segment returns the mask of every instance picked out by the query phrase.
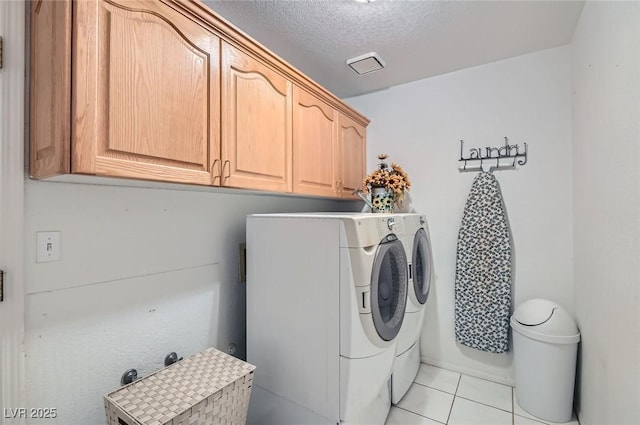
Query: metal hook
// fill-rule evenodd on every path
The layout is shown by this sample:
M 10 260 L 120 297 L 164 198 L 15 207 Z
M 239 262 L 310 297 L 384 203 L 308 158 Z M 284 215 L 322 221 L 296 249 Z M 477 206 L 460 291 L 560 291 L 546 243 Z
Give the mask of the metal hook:
M 479 169 L 483 172 L 487 172 L 491 173 L 494 169 L 499 170 L 505 168 L 511 168 L 515 169 L 516 165 L 523 165 L 527 163 L 527 142 L 523 143 L 524 147 L 524 152 L 520 152 L 520 144 L 509 145 L 509 139 L 504 136 L 504 146 L 498 148 L 486 147 L 486 156 L 483 156 L 480 148 L 476 148 L 470 149 L 468 157 L 464 157 L 464 141 L 460 139 L 460 150 L 461 152 L 459 162 L 464 162 L 464 166 L 458 167 L 459 171 L 467 171 L 467 165 L 468 161 L 472 161 L 472 166 L 468 171 L 474 171 Z M 484 165 L 484 159 L 495 160 L 495 163 L 488 163 L 486 168 Z M 511 164 L 506 163 L 507 159 L 512 159 Z M 479 164 L 473 161 L 480 161 L 479 166 L 473 164 Z M 494 152 L 497 152 L 497 156 L 494 156 Z

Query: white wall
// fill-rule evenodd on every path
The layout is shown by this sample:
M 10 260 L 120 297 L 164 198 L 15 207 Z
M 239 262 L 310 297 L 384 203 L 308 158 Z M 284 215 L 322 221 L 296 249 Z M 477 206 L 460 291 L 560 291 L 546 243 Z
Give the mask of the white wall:
M 561 47 L 419 81 L 347 100 L 372 120 L 368 130 L 369 169 L 374 168 L 376 155 L 381 152 L 390 153 L 390 160 L 404 166 L 412 181 L 411 196 L 416 210 L 427 214 L 431 232 L 436 278 L 430 298 L 421 344 L 423 361 L 512 384 L 512 353 L 498 355 L 486 353 L 458 345 L 454 335 L 454 284 L 457 235 L 465 201 L 475 173 L 458 173 L 460 140 L 464 138 L 466 147 L 500 146 L 507 135 L 512 143 L 528 142 L 530 162 L 516 171 L 499 171 L 495 173 L 500 183 L 510 222 L 515 253 L 514 304 L 533 297 L 544 297 L 558 302 L 573 313 L 571 108 L 569 47 Z
M 102 395 L 117 388 L 122 374 L 127 368 L 136 368 L 141 376 L 161 368 L 166 354 L 173 350 L 186 357 L 210 345 L 225 350 L 231 341 L 237 345 L 240 358 L 245 354 L 245 286 L 238 282 L 238 244 L 245 240 L 245 214 L 260 212 L 332 210 L 348 209 L 352 203 L 286 196 L 249 195 L 242 191 L 206 192 L 148 188 L 133 188 L 79 184 L 27 181 L 25 190 L 26 378 L 26 405 L 32 407 L 54 407 L 58 409 L 58 420 L 49 422 L 64 425 L 103 425 L 105 420 Z M 61 232 L 61 262 L 36 263 L 36 231 L 56 230 Z
M 573 119 L 574 145 L 574 207 L 576 311 L 582 338 L 578 379 L 578 407 L 582 424 L 640 424 L 640 281 L 638 277 L 638 261 L 640 257 L 640 89 L 640 2 L 587 2 L 572 41 Z

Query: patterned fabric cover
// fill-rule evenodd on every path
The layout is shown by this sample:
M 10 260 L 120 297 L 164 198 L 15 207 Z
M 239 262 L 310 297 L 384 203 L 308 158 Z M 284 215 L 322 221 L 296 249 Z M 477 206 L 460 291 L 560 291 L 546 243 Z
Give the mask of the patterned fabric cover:
M 508 351 L 509 341 L 509 319 L 511 303 L 511 245 L 509 228 L 498 183 L 491 172 L 481 172 L 474 180 L 466 203 L 458 236 L 455 287 L 455 328 L 456 338 L 461 344 L 487 352 L 502 353 Z

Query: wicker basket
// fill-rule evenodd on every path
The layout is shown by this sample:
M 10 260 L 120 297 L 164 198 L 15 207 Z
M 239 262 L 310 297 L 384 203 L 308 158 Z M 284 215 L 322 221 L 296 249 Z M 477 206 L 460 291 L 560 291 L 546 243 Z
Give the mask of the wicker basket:
M 254 366 L 212 348 L 201 352 L 167 367 L 104 396 L 107 425 L 245 425 L 253 378 Z

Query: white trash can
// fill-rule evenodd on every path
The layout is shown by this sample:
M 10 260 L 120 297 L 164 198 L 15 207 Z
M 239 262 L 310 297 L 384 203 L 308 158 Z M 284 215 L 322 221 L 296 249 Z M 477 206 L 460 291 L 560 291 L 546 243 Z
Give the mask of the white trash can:
M 543 299 L 532 299 L 519 304 L 510 320 L 513 331 L 513 341 L 517 403 L 527 412 L 541 419 L 554 422 L 568 422 L 572 416 L 577 347 L 580 337 L 575 321 L 567 311 L 557 304 Z

